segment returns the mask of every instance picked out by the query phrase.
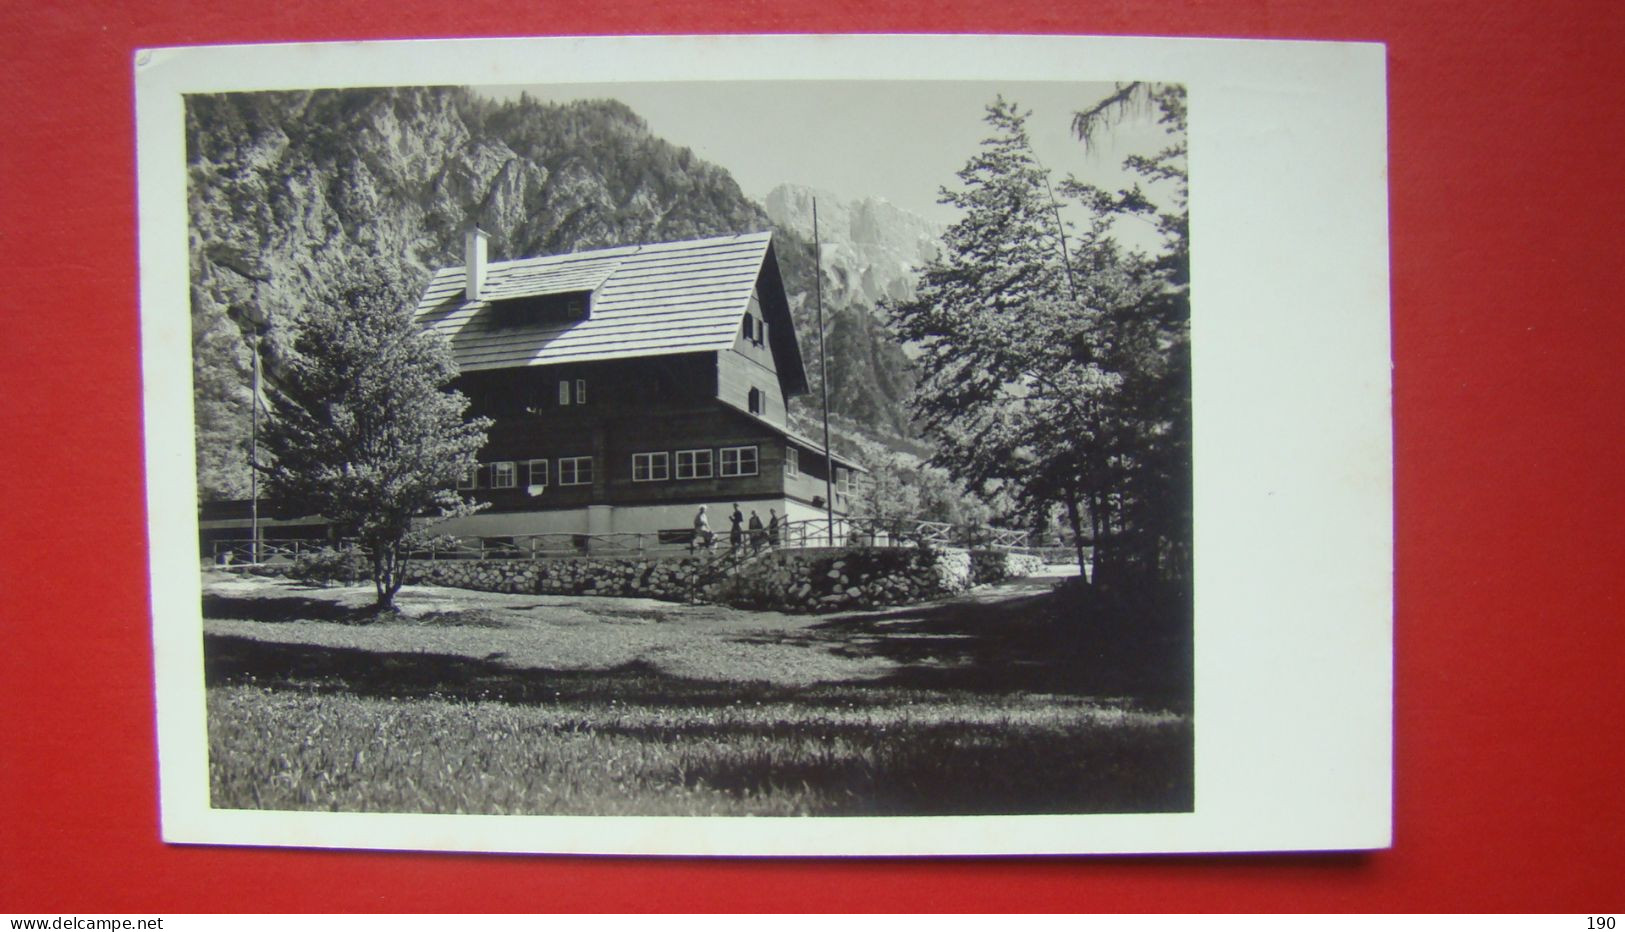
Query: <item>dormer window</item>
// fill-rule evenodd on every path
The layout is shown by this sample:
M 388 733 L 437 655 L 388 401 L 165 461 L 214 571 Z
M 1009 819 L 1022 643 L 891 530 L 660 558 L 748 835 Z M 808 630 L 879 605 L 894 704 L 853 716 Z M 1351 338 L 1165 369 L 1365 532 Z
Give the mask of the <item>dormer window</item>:
M 591 315 L 591 291 L 575 291 L 495 300 L 491 302 L 491 325 L 494 330 L 540 324 L 562 324 L 589 319 Z

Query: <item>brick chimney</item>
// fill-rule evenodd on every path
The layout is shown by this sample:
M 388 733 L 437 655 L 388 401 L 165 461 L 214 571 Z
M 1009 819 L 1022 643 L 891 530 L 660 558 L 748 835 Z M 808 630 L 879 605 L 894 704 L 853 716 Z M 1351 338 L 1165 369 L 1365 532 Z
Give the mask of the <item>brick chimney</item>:
M 466 281 L 465 296 L 467 301 L 476 301 L 483 300 L 485 290 L 487 267 L 487 248 L 488 234 L 475 225 L 465 235 L 465 263 Z

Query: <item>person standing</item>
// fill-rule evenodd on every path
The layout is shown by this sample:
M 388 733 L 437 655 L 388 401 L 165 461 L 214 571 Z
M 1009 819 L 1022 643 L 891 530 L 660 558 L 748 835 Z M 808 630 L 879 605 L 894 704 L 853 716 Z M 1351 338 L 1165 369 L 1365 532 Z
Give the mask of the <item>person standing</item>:
M 767 538 L 763 523 L 758 513 L 753 509 L 750 515 L 749 523 L 752 551 L 760 551 L 765 546 Z
M 691 545 L 691 550 L 703 547 L 709 549 L 714 546 L 714 536 L 709 527 L 707 513 L 707 508 L 706 504 L 701 504 L 694 520 L 694 538 Z
M 767 528 L 768 540 L 769 546 L 774 549 L 778 548 L 780 543 L 781 525 L 780 517 L 776 513 L 776 509 L 770 508 L 770 517 Z
M 736 551 L 741 548 L 743 541 L 744 516 L 736 502 L 730 517 L 730 548 Z

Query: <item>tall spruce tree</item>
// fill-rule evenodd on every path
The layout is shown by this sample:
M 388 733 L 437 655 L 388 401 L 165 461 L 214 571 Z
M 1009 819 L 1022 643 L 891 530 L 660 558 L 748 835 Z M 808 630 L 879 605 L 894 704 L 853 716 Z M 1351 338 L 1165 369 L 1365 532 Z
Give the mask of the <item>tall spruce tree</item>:
M 921 346 L 919 369 L 923 374 L 911 403 L 919 422 L 938 445 L 937 463 L 981 495 L 1006 490 L 1030 513 L 1037 516 L 1056 503 L 1066 506 L 1074 528 L 1080 530 L 1089 484 L 1102 482 L 1096 448 L 1102 397 L 1112 391 L 1118 378 L 1097 365 L 1092 349 L 1100 308 L 1084 299 L 1095 283 L 1079 279 L 1047 171 L 1035 158 L 1021 109 L 1001 97 L 986 109 L 991 134 L 958 174 L 962 188 L 941 190 L 941 201 L 962 210 L 963 217 L 946 231 L 943 255 L 925 269 L 915 300 L 892 307 L 892 320 L 901 337 Z M 1078 559 L 1085 566 L 1080 532 Z
M 1126 465 L 1119 493 L 1097 504 L 1104 524 L 1124 541 L 1115 552 L 1127 562 L 1121 569 L 1181 585 L 1188 594 L 1193 565 L 1192 423 L 1190 349 L 1190 265 L 1186 91 L 1182 85 L 1146 82 L 1119 83 L 1113 93 L 1075 115 L 1072 129 L 1086 147 L 1093 145 L 1120 120 L 1132 114 L 1153 116 L 1164 130 L 1167 142 L 1154 153 L 1129 155 L 1122 165 L 1138 178 L 1130 187 L 1114 192 L 1070 182 L 1064 189 L 1103 219 L 1135 217 L 1153 223 L 1161 235 L 1161 247 L 1149 255 L 1133 257 L 1132 273 L 1143 285 L 1144 297 L 1113 316 L 1115 366 L 1127 376 L 1113 433 L 1115 453 Z
M 911 404 L 922 425 L 938 444 L 937 463 L 978 492 L 1006 491 L 1037 521 L 1059 506 L 1071 528 L 1081 571 L 1088 571 L 1085 542 L 1092 543 L 1094 584 L 1105 578 L 1123 586 L 1164 572 L 1179 509 L 1168 500 L 1177 475 L 1188 485 L 1188 443 L 1175 443 L 1181 403 L 1188 436 L 1188 391 L 1180 397 L 1177 360 L 1180 309 L 1168 303 L 1169 278 L 1160 259 L 1125 254 L 1109 234 L 1126 208 L 1098 190 L 1063 184 L 1060 191 L 1082 197 L 1088 227 L 1076 233 L 1065 220 L 1049 175 L 1033 154 L 1023 112 L 1001 98 L 988 107 L 986 119 L 993 131 L 959 174 L 961 189 L 943 189 L 941 199 L 964 213 L 946 234 L 944 255 L 925 270 L 916 300 L 891 309 L 899 335 L 922 346 L 921 379 Z
M 491 422 L 484 418 L 465 420 L 466 397 L 445 388 L 458 372 L 443 338 L 415 327 L 410 307 L 387 271 L 374 267 L 326 290 L 323 299 L 304 313 L 293 360 L 270 392 L 273 415 L 263 435 L 271 461 L 266 473 L 271 496 L 324 516 L 345 536 L 355 538 L 370 567 L 379 610 L 389 610 L 406 577 L 409 553 L 421 544 L 434 518 L 468 514 L 476 509 L 456 491 L 458 477 L 473 466 Z

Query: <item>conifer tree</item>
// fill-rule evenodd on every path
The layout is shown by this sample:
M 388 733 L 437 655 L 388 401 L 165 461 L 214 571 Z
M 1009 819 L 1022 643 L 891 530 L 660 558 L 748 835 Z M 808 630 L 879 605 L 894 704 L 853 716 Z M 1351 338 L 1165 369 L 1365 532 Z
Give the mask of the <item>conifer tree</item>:
M 1116 193 L 1070 182 L 1064 187 L 1104 220 L 1135 217 L 1152 223 L 1161 235 L 1161 247 L 1150 255 L 1135 257 L 1132 273 L 1144 284 L 1144 298 L 1114 316 L 1116 366 L 1127 376 L 1114 435 L 1118 454 L 1127 466 L 1118 496 L 1099 505 L 1124 545 L 1118 549 L 1135 568 L 1189 588 L 1193 557 L 1192 418 L 1190 370 L 1190 248 L 1189 237 L 1186 91 L 1182 85 L 1146 82 L 1119 83 L 1113 93 L 1074 116 L 1073 131 L 1087 148 L 1128 114 L 1154 115 L 1168 141 L 1155 153 L 1129 155 L 1122 165 L 1139 180 Z
M 962 188 L 942 190 L 941 201 L 959 208 L 964 216 L 947 231 L 943 256 L 925 270 L 916 299 L 891 308 L 899 335 L 921 346 L 920 381 L 912 402 L 918 421 L 939 446 L 936 461 L 969 487 L 984 494 L 1005 491 L 1036 520 L 1059 505 L 1072 529 L 1081 571 L 1086 568 L 1084 541 L 1093 543 L 1095 583 L 1107 567 L 1125 577 L 1132 571 L 1160 572 L 1169 530 L 1166 475 L 1182 474 L 1188 487 L 1188 442 L 1184 446 L 1184 471 L 1168 437 L 1180 401 L 1167 395 L 1178 387 L 1168 355 L 1178 323 L 1164 323 L 1169 278 L 1157 260 L 1123 253 L 1109 233 L 1123 207 L 1093 189 L 1063 184 L 1061 193 L 1082 195 L 1088 228 L 1075 233 L 1066 222 L 1048 173 L 1035 157 L 1025 127 L 1026 114 L 1001 98 L 986 110 L 992 133 L 958 175 Z

